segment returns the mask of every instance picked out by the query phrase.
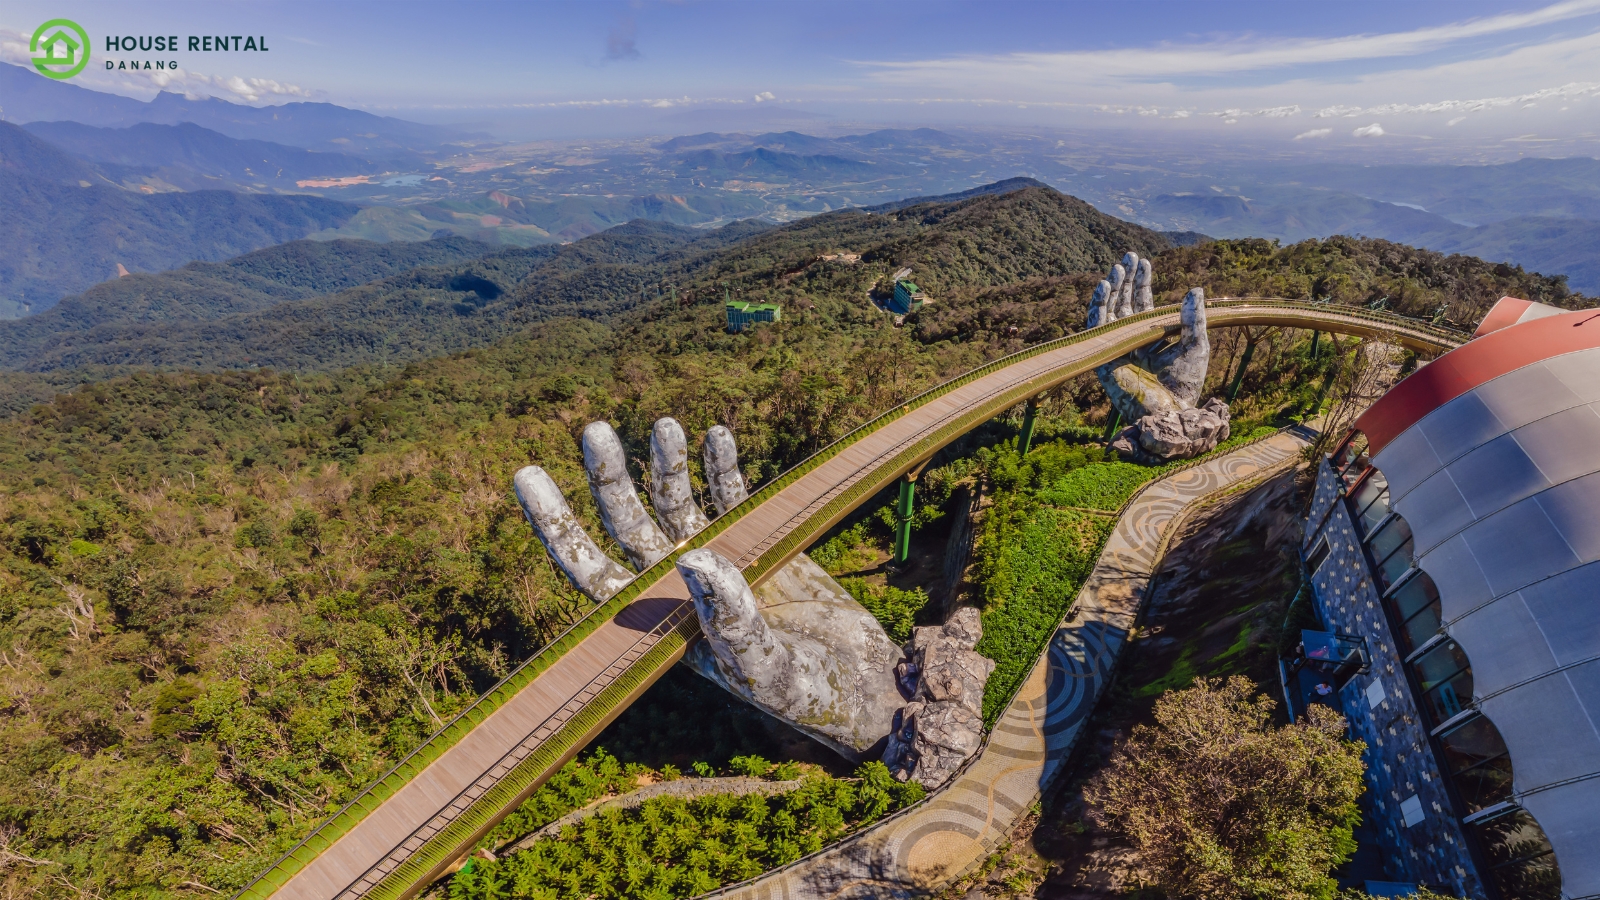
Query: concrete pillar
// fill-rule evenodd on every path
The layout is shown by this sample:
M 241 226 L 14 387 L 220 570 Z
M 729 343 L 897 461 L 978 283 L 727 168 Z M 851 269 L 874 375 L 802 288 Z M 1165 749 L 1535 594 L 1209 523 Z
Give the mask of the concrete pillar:
M 909 473 L 901 480 L 897 506 L 896 525 L 893 559 L 896 563 L 905 563 L 909 558 L 909 546 L 911 531 L 911 523 L 914 511 L 914 493 L 915 477 Z
M 1027 401 L 1024 420 L 1018 442 L 1018 455 L 1024 457 L 1030 452 L 1035 430 L 1038 402 L 1037 397 Z
M 1112 439 L 1122 424 L 1122 412 L 1113 406 L 1110 411 L 1111 415 L 1108 419 L 1108 424 L 1102 439 L 1102 443 L 1109 443 Z

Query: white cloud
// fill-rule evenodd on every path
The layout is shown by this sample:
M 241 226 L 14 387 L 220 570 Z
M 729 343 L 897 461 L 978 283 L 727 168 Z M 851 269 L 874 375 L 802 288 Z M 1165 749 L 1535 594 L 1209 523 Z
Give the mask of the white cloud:
M 1296 135 L 1293 140 L 1323 138 L 1328 137 L 1332 132 L 1332 128 L 1320 128 L 1306 131 Z
M 766 91 L 756 94 L 754 97 L 754 101 L 758 103 L 766 101 L 772 101 L 777 99 L 771 91 Z
M 1440 49 L 1461 41 L 1557 23 L 1600 12 L 1600 0 L 1569 0 L 1541 8 L 1394 33 L 1353 35 L 1328 38 L 1243 38 L 1192 44 L 1162 44 L 1154 47 L 1048 53 L 1026 52 L 992 55 L 969 55 L 907 61 L 862 61 L 882 81 L 959 89 L 1004 84 L 1078 83 L 1095 78 L 1147 81 L 1185 76 L 1209 76 L 1350 61 L 1402 58 Z
M 1385 132 L 1381 124 L 1375 123 L 1370 125 L 1356 128 L 1351 134 L 1358 138 L 1383 136 Z

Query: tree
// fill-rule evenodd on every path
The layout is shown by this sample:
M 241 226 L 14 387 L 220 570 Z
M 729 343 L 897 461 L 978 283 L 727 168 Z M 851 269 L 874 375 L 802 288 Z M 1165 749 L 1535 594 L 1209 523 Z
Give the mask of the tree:
M 1257 685 L 1240 675 L 1226 680 L 1198 679 L 1190 689 L 1166 692 L 1155 704 L 1155 726 L 1137 725 L 1085 793 L 1104 824 L 1128 836 L 1140 864 L 1171 897 L 1208 899 L 1269 898 L 1276 900 L 1332 900 L 1338 887 L 1328 873 L 1355 851 L 1352 829 L 1359 817 L 1356 800 L 1362 790 L 1362 743 L 1344 740 L 1345 721 L 1336 712 L 1314 704 L 1302 721 L 1282 728 L 1272 725 L 1274 702 L 1264 695 L 1253 696 Z

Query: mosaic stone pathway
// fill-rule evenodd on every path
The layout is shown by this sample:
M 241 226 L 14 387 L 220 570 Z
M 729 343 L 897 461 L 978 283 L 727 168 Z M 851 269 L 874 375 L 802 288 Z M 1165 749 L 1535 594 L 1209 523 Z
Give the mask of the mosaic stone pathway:
M 1150 484 L 1123 513 L 1073 607 L 978 756 L 953 783 L 925 802 L 797 863 L 705 896 L 743 900 L 836 900 L 919 896 L 942 889 L 972 869 L 1004 842 L 1016 820 L 1057 776 L 1109 679 L 1118 654 L 1133 627 L 1169 527 L 1188 504 L 1291 460 L 1306 446 L 1311 435 L 1287 431 Z

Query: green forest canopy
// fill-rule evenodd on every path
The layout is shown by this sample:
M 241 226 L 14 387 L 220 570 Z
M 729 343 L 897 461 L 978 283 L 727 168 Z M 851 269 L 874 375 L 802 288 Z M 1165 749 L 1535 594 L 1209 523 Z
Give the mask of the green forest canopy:
M 597 247 L 580 240 L 544 262 L 499 254 L 464 265 L 493 280 L 520 258 L 538 278 L 511 279 L 504 294 L 469 313 L 441 312 L 414 332 L 418 356 L 429 348 L 427 326 L 485 321 L 482 346 L 399 365 L 377 365 L 355 340 L 283 344 L 283 370 L 138 372 L 93 383 L 14 415 L 0 431 L 0 655 L 0 829 L 12 851 L 53 863 L 6 873 L 20 891 L 67 896 L 80 887 L 110 896 L 176 895 L 188 881 L 223 891 L 240 885 L 324 816 L 588 606 L 555 572 L 507 492 L 512 472 L 533 460 L 547 468 L 597 535 L 575 437 L 590 420 L 615 422 L 636 459 L 656 417 L 676 415 L 696 440 L 714 423 L 736 431 L 748 475 L 761 482 L 875 413 L 940 380 L 1051 332 L 1078 329 L 1090 284 L 1126 248 L 1155 253 L 1163 298 L 1193 280 L 1217 294 L 1262 285 L 1310 293 L 1320 275 L 1337 275 L 1341 302 L 1398 294 L 1424 311 L 1443 301 L 1465 319 L 1502 292 L 1577 304 L 1554 280 L 1374 242 L 1339 239 L 1280 248 L 1264 242 L 1223 242 L 1174 250 L 1069 198 L 1035 189 L 952 204 L 927 203 L 886 216 L 842 212 L 779 229 L 685 239 L 656 225 L 636 236 L 643 248 L 629 262 L 626 232 Z M 906 262 L 939 303 L 897 330 L 866 303 L 865 289 Z M 738 296 L 783 302 L 794 314 L 736 337 L 721 329 L 722 284 Z M 249 342 L 216 333 L 214 366 Z M 840 248 L 864 252 L 860 265 L 817 259 Z

